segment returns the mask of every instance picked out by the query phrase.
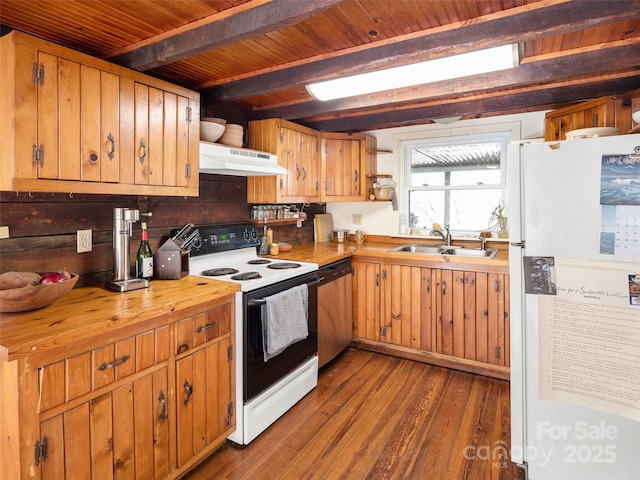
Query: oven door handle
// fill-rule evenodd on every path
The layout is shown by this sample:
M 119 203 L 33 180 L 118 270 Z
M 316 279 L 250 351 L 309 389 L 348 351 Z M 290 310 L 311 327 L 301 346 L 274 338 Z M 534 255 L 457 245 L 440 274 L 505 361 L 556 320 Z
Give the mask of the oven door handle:
M 257 298 L 247 299 L 247 306 L 252 307 L 256 307 L 261 306 L 266 304 L 266 300 Z M 309 282 L 305 282 L 307 286 L 312 286 L 318 284 L 321 280 L 317 278 Z

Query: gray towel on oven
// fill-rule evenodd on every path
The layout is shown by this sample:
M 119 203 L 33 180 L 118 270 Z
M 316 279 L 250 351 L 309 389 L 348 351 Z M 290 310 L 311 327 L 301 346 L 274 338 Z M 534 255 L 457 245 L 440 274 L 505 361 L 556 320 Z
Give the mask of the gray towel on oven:
M 308 337 L 308 285 L 303 284 L 265 298 L 266 305 L 263 309 L 262 320 L 264 361 L 265 362 L 281 353 L 290 345 Z

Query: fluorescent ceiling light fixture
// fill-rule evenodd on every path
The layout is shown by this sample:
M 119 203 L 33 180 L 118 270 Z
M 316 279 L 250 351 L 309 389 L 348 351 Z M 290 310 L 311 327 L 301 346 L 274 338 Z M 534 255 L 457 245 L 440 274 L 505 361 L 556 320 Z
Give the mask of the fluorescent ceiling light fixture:
M 517 45 L 511 44 L 438 59 L 372 72 L 310 84 L 306 86 L 309 93 L 318 100 L 324 101 L 372 93 L 411 86 L 512 68 L 519 65 L 519 51 Z

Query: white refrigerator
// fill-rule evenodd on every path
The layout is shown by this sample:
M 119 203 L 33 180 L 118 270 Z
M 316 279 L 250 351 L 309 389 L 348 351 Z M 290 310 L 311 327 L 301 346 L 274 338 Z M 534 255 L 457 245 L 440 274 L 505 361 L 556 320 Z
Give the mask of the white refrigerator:
M 509 151 L 508 208 L 511 297 L 511 459 L 525 468 L 527 480 L 628 480 L 640 478 L 640 135 L 634 134 L 556 142 L 512 144 Z

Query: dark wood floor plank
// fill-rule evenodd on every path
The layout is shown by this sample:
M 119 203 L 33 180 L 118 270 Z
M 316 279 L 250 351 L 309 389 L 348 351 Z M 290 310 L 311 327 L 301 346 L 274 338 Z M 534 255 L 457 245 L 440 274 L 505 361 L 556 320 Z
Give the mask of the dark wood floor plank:
M 318 386 L 245 449 L 227 444 L 184 478 L 190 480 L 226 479 L 277 480 L 372 480 L 376 479 L 429 480 L 516 480 L 520 478 L 518 469 L 499 454 L 490 459 L 465 458 L 465 447 L 488 447 L 490 451 L 481 454 L 492 456 L 494 448 L 504 442 L 508 452 L 510 427 L 508 382 L 360 350 L 349 349 L 321 371 Z
M 441 392 L 452 377 L 452 371 L 436 367 L 424 369 L 424 378 L 416 386 L 415 391 L 411 392 L 411 404 L 403 411 L 392 432 L 385 438 L 386 442 L 384 451 L 377 461 L 372 470 L 370 478 L 384 478 L 397 479 L 410 478 L 414 471 L 416 460 L 421 452 L 435 418 L 435 412 L 443 399 Z
M 303 472 L 313 469 L 329 473 L 333 470 L 332 466 L 336 461 L 337 456 L 340 460 L 340 470 L 350 470 L 352 462 L 350 460 L 351 443 L 355 437 L 369 436 L 363 429 L 372 424 L 372 419 L 379 418 L 383 413 L 384 403 L 380 401 L 385 395 L 390 383 L 387 379 L 390 375 L 399 374 L 402 368 L 400 360 L 391 358 L 383 359 L 375 358 L 359 374 L 363 378 L 351 377 L 358 383 L 362 385 L 355 393 L 350 393 L 350 389 L 344 389 L 331 399 L 331 403 L 338 407 L 330 417 L 323 419 L 322 430 L 322 435 L 315 435 L 306 446 L 297 449 L 300 453 L 280 478 L 303 478 Z M 349 382 L 352 387 L 354 382 Z
M 379 389 L 368 401 L 368 414 L 358 420 L 345 440 L 343 450 L 332 459 L 332 463 L 336 464 L 342 476 L 348 471 L 355 478 L 377 478 L 388 469 L 386 463 L 379 460 L 390 450 L 389 439 L 395 438 L 394 432 L 407 414 L 411 410 L 416 398 L 423 391 L 421 384 L 430 382 L 425 373 L 427 369 L 410 363 L 396 369 L 383 388 Z

